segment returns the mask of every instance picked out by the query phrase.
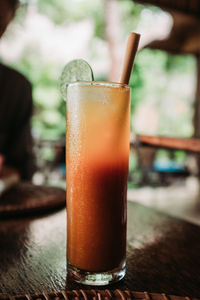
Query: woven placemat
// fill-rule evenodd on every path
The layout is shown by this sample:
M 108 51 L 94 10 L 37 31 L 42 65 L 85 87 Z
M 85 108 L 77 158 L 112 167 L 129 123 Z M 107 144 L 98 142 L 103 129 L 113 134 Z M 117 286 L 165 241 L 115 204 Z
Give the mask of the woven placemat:
M 58 300 L 62 299 L 67 300 L 105 300 L 113 299 L 120 300 L 129 300 L 133 299 L 138 300 L 188 300 L 192 299 L 199 300 L 198 298 L 194 298 L 177 296 L 155 293 L 142 292 L 138 292 L 126 290 L 124 291 L 118 289 L 116 290 L 80 290 L 66 291 L 46 293 L 40 293 L 32 295 L 27 294 L 25 295 L 10 296 L 6 295 L 0 295 L 0 300 Z
M 3 217 L 21 215 L 28 214 L 36 212 L 43 212 L 51 209 L 60 207 L 65 205 L 66 194 L 65 190 L 57 187 L 39 186 L 31 184 L 32 183 L 21 182 L 4 193 L 0 198 L 0 216 Z

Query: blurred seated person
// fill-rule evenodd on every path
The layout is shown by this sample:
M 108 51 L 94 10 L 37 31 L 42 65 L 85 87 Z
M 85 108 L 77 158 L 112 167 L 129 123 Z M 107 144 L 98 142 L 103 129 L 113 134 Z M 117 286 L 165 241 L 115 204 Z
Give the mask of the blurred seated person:
M 31 124 L 30 124 L 33 106 L 32 99 L 32 87 L 28 80 L 22 75 L 16 71 L 0 63 L 0 179 L 4 176 L 12 175 L 13 173 L 23 180 L 31 180 L 33 174 L 35 169 L 35 165 L 33 151 L 33 143 L 31 133 Z M 18 0 L 0 0 L 0 38 L 1 38 L 9 23 L 13 18 L 18 5 Z

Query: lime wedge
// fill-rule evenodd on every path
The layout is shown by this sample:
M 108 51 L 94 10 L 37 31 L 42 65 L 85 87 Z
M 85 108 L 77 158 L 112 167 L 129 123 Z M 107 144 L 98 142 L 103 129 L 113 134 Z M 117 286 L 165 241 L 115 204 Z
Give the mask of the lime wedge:
M 64 99 L 66 99 L 66 93 L 68 84 L 72 82 L 81 81 L 92 81 L 94 80 L 92 68 L 90 66 L 85 60 L 81 59 L 71 60 L 68 64 L 66 64 L 62 72 L 60 79 L 60 88 L 61 94 Z

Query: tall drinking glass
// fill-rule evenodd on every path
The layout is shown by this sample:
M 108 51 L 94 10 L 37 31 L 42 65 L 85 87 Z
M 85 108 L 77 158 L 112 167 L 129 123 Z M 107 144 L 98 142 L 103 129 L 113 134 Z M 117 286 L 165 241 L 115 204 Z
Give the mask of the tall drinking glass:
M 75 82 L 68 85 L 67 98 L 66 150 L 67 180 L 67 249 L 68 271 L 69 276 L 78 282 L 93 285 L 105 285 L 122 279 L 125 275 L 126 255 L 126 207 L 129 149 L 129 125 L 130 103 L 130 89 L 128 85 L 108 82 Z

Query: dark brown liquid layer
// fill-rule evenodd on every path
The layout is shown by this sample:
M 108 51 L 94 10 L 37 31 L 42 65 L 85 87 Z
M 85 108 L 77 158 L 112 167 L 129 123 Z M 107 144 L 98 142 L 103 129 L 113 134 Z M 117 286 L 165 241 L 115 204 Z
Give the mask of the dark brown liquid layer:
M 90 165 L 79 165 L 79 168 L 71 174 L 67 181 L 67 195 L 68 225 L 67 252 L 68 260 L 72 265 L 80 269 L 90 271 L 108 271 L 120 266 L 124 261 L 126 253 L 126 200 L 128 167 L 126 162 L 124 163 L 108 164 L 107 166 L 100 164 L 95 168 Z

